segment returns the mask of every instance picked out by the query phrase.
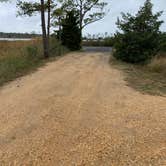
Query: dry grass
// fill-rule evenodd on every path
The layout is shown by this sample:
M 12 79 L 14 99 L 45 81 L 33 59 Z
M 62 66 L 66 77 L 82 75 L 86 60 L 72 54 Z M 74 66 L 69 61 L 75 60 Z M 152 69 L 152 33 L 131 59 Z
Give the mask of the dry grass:
M 129 64 L 124 62 L 118 61 L 112 57 L 111 58 L 110 63 L 119 69 L 123 71 L 124 71 L 126 77 L 125 78 L 129 86 L 145 94 L 157 95 L 166 96 L 166 58 L 163 56 L 158 56 L 158 57 L 153 59 L 149 64 L 145 65 L 137 65 Z
M 42 57 L 42 42 L 40 38 L 39 39 L 35 39 L 30 41 L 0 41 L 0 85 L 2 85 L 5 83 L 18 77 L 26 74 L 35 69 L 43 64 L 49 60 L 45 61 Z M 54 40 L 51 43 L 50 55 L 53 57 L 64 54 L 65 53 L 65 49 L 59 45 L 61 44 Z
M 40 49 L 40 54 L 41 52 L 41 42 L 39 41 L 34 40 L 32 41 L 4 41 L 0 42 L 0 56 L 1 60 L 2 58 L 17 56 L 17 57 L 20 56 L 25 56 L 23 55 L 28 54 L 28 48 L 30 47 L 34 47 L 38 48 L 38 53 Z
M 32 39 L 34 40 L 26 41 L 0 41 L 0 58 L 2 58 L 8 56 L 21 56 L 25 53 L 25 49 L 30 46 L 37 47 L 39 48 L 37 49 L 41 48 L 41 39 Z
M 151 63 L 147 65 L 149 66 L 147 66 L 151 72 L 161 73 L 162 74 L 166 74 L 166 57 L 160 57 L 158 58 L 154 58 L 151 62 Z

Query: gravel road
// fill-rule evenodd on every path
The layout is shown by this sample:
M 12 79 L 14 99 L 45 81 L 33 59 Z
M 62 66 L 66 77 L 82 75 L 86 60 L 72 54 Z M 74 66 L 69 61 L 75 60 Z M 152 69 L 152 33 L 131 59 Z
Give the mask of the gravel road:
M 118 70 L 109 65 L 109 53 L 80 52 L 82 53 L 71 53 L 54 62 L 49 63 L 34 73 L 16 80 L 12 82 L 0 89 L 0 166 L 7 166 L 86 166 L 125 166 L 129 165 L 134 166 L 166 166 L 166 98 L 157 96 L 144 95 L 130 88 L 124 80 L 124 74 Z

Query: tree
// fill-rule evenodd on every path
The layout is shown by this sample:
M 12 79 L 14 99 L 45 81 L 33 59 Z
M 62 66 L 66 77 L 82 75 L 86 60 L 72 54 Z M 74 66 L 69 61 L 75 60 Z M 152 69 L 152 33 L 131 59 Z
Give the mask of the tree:
M 105 10 L 104 10 L 107 4 L 108 3 L 102 2 L 99 0 L 59 0 L 60 3 L 62 3 L 62 9 L 65 11 L 70 11 L 74 10 L 79 12 L 79 27 L 82 33 L 83 28 L 88 25 L 92 23 L 100 20 L 104 17 L 106 13 Z M 91 10 L 94 9 L 93 11 Z
M 137 14 L 134 16 L 128 13 L 126 14 L 122 13 L 122 20 L 118 19 L 117 24 L 118 28 L 123 32 L 117 32 L 116 36 L 115 37 L 115 50 L 114 56 L 119 59 L 129 62 L 134 63 L 144 62 L 150 59 L 154 56 L 155 56 L 158 50 L 160 29 L 159 31 L 159 29 L 163 21 L 159 21 L 158 18 L 161 16 L 162 12 L 158 12 L 154 15 L 152 11 L 153 5 L 150 0 L 146 0 L 146 1 L 143 7 L 141 7 Z
M 63 8 L 58 8 L 54 10 L 52 14 L 52 26 L 54 27 L 58 27 L 58 30 L 54 32 L 57 32 L 57 37 L 60 41 L 61 40 L 61 36 L 62 26 L 62 21 L 65 17 L 66 14 L 64 10 L 61 9 Z
M 61 36 L 62 44 L 69 48 L 69 49 L 73 51 L 75 50 L 79 50 L 81 47 L 81 35 L 79 25 L 79 20 L 78 22 L 79 18 L 78 15 L 75 11 L 71 11 L 67 13 L 66 17 L 63 21 L 62 26 L 62 31 Z
M 22 1 L 18 0 L 17 4 L 18 10 L 19 8 L 18 15 L 21 16 L 25 15 L 29 16 L 33 16 L 35 13 L 40 12 L 41 16 L 42 32 L 43 44 L 44 56 L 45 58 L 49 57 L 49 42 L 50 34 L 50 30 L 51 10 L 53 2 L 51 0 L 47 0 L 47 2 L 46 4 L 44 0 L 40 0 L 40 4 L 39 2 L 30 2 Z M 46 29 L 45 13 L 47 9 L 48 13 L 48 16 L 47 21 L 48 19 L 47 27 Z
M 159 50 L 162 54 L 162 52 L 166 52 L 166 32 L 164 32 L 160 34 L 160 41 L 159 46 Z

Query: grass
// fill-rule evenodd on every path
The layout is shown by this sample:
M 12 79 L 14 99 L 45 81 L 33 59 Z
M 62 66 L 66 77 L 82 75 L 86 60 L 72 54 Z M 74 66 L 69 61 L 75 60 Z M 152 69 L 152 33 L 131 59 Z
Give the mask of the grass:
M 164 57 L 158 57 L 152 60 L 149 64 L 145 65 L 136 65 L 130 64 L 116 60 L 112 56 L 110 61 L 111 65 L 112 65 L 121 70 L 124 71 L 125 75 L 125 80 L 127 81 L 128 85 L 129 86 L 139 91 L 144 94 L 166 96 L 166 57 L 162 56 Z
M 49 59 L 45 60 L 42 56 L 42 42 L 39 38 L 31 41 L 0 41 L 0 86 L 4 85 L 7 82 L 13 80 L 18 77 L 22 76 L 31 72 L 35 70 L 39 67 L 45 64 L 45 63 L 66 52 L 66 49 L 61 46 L 58 42 L 52 39 L 51 42 L 50 55 L 51 55 Z

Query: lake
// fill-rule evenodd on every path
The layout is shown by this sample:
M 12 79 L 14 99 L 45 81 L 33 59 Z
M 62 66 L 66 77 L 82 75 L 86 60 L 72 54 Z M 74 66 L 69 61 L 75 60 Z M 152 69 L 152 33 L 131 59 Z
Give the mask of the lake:
M 0 41 L 27 41 L 31 40 L 31 38 L 0 38 Z

